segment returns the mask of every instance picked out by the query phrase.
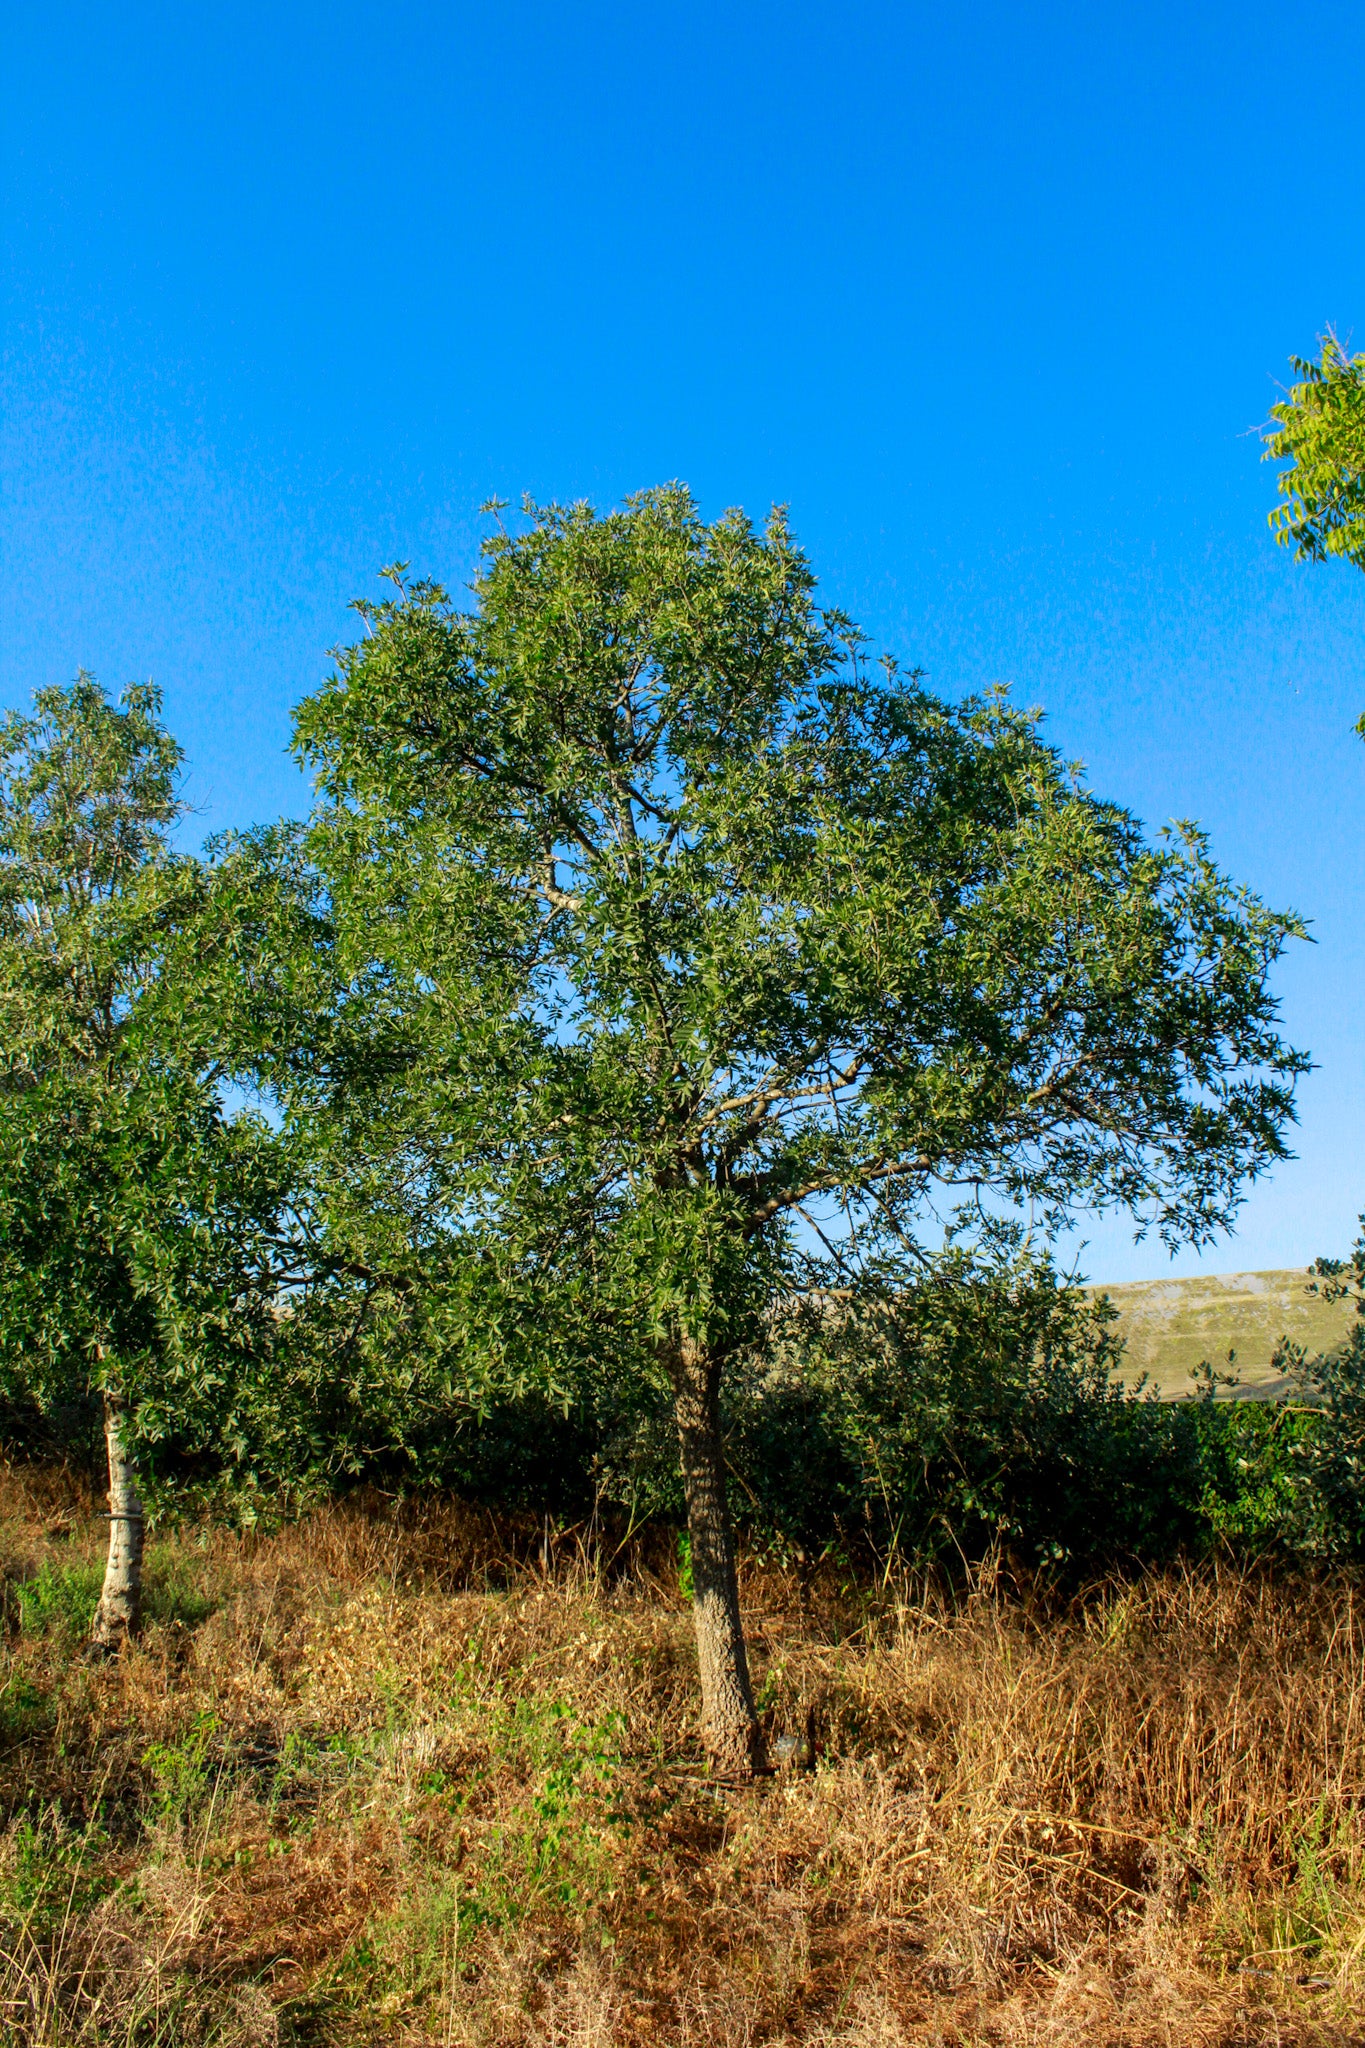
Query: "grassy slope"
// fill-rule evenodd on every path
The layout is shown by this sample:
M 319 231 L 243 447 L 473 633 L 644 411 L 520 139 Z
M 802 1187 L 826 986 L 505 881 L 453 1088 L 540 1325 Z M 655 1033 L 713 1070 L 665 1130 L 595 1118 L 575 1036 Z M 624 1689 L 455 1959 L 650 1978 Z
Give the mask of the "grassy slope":
M 1284 1382 L 1274 1373 L 1271 1362 L 1280 1338 L 1285 1334 L 1311 1352 L 1331 1350 L 1345 1336 L 1354 1313 L 1349 1303 L 1326 1303 L 1307 1292 L 1309 1274 L 1304 1268 L 1110 1286 L 1093 1291 L 1107 1294 L 1121 1314 L 1120 1329 L 1126 1343 L 1126 1378 L 1144 1374 L 1169 1398 L 1191 1391 L 1193 1371 L 1205 1360 L 1226 1371 L 1229 1348 L 1236 1350 L 1236 1367 L 1249 1394 L 1265 1399 L 1283 1390 Z
M 1222 1567 L 1098 1589 L 1056 1611 L 985 1584 L 953 1607 L 831 1579 L 810 1589 L 746 1566 L 745 1595 L 761 1704 L 792 1758 L 773 1782 L 742 1791 L 708 1782 L 697 1752 L 690 1620 L 665 1553 L 621 1557 L 603 1574 L 571 1539 L 540 1564 L 540 1534 L 435 1504 L 400 1519 L 391 1504 L 351 1502 L 270 1539 L 162 1538 L 152 1554 L 153 1619 L 140 1644 L 107 1667 L 76 1654 L 98 1580 L 98 1519 L 41 1474 L 0 1473 L 9 1630 L 0 1649 L 0 2036 L 9 2048 L 260 2048 L 402 2043 L 483 2048 L 907 2048 L 909 2044 L 1342 2048 L 1365 2042 L 1365 1643 L 1354 1585 L 1329 1577 L 1287 1583 Z

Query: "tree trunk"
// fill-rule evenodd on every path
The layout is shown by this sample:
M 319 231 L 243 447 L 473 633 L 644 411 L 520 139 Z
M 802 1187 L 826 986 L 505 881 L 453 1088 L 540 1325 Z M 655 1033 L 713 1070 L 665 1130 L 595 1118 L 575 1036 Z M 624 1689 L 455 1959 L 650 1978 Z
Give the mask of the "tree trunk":
M 675 1408 L 688 1513 L 696 1633 L 702 1694 L 704 1739 L 714 1767 L 727 1776 L 747 1779 L 768 1769 L 765 1746 L 754 1706 L 740 1612 L 734 1548 L 727 1502 L 719 1414 L 720 1365 L 702 1349 L 684 1338 L 674 1357 Z
M 108 1556 L 102 1592 L 92 1625 L 91 1640 L 96 1649 L 112 1655 L 138 1627 L 141 1615 L 144 1516 L 136 1485 L 135 1465 L 123 1439 L 124 1404 L 118 1397 L 106 1393 L 103 1401 L 109 1473 L 110 1524 Z

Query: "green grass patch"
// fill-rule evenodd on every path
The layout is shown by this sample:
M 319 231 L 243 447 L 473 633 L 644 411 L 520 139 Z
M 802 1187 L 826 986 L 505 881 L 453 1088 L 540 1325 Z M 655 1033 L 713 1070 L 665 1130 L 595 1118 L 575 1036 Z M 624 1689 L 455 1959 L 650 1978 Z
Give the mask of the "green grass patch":
M 23 1927 L 37 1941 L 89 1910 L 115 1888 L 117 1880 L 107 1862 L 110 1843 L 102 1826 L 95 1822 L 83 1828 L 70 1824 L 56 1806 L 36 1815 L 23 1814 L 9 1827 L 0 1874 L 0 1920 Z
M 179 1741 L 153 1744 L 144 1752 L 142 1760 L 152 1786 L 150 1810 L 157 1819 L 177 1822 L 188 1817 L 204 1800 L 221 1767 L 217 1717 L 202 1711 Z
M 82 1559 L 60 1564 L 46 1559 L 32 1576 L 13 1585 L 13 1594 L 21 1633 L 75 1640 L 89 1634 L 101 1589 L 104 1571 L 102 1563 Z
M 191 1628 L 199 1626 L 214 1612 L 218 1602 L 205 1588 L 192 1560 L 186 1557 L 183 1549 L 169 1543 L 149 1546 L 144 1572 L 144 1616 L 150 1622 L 179 1625 Z
M 0 1748 L 7 1748 L 51 1728 L 55 1712 L 52 1694 L 23 1673 L 11 1669 L 0 1683 Z

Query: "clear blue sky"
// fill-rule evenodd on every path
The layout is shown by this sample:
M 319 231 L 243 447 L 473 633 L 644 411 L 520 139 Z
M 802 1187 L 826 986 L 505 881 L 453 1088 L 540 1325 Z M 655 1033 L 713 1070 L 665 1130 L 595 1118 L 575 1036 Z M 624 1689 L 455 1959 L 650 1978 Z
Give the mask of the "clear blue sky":
M 596 498 L 682 476 L 709 511 L 787 501 L 829 594 L 949 694 L 1001 679 L 1047 709 L 1052 737 L 1149 823 L 1197 816 L 1231 871 L 1315 924 L 1280 976 L 1288 1028 L 1321 1062 L 1303 1091 L 1298 1160 L 1252 1196 L 1238 1236 L 1202 1259 L 1210 1270 L 1295 1263 L 1346 1244 L 1365 1197 L 1365 1006 L 1361 1005 L 1365 752 L 1350 726 L 1365 704 L 1365 575 L 1294 567 L 1266 532 L 1273 484 L 1254 437 L 1288 364 L 1330 322 L 1365 336 L 1365 221 L 1357 170 L 1365 113 L 1365 11 L 1357 2 L 1111 6 L 700 4 L 445 6 L 16 5 L 3 10 L 4 407 L 0 427 L 0 704 L 86 665 L 111 685 L 154 676 L 189 755 L 204 829 L 298 809 L 305 794 L 284 753 L 291 704 L 316 682 L 377 566 L 400 556 L 456 584 L 467 576 L 488 495 Z M 1107 1224 L 1091 1229 L 1086 1268 L 1105 1280 L 1198 1269 Z

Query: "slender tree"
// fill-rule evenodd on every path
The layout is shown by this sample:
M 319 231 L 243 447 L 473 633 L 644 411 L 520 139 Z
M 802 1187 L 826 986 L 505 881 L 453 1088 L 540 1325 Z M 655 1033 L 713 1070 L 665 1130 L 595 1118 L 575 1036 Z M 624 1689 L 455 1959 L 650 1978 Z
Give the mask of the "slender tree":
M 1262 459 L 1286 462 L 1276 481 L 1282 501 L 1268 517 L 1278 543 L 1293 547 L 1297 559 L 1318 562 L 1342 559 L 1365 571 L 1365 354 L 1350 355 L 1330 329 L 1322 338 L 1319 361 L 1291 358 L 1297 378 L 1285 401 L 1272 407 Z M 1349 1261 L 1319 1258 L 1310 1288 L 1330 1300 L 1353 1297 L 1358 1317 L 1344 1346 L 1310 1360 L 1301 1349 L 1282 1339 L 1279 1362 L 1302 1378 L 1308 1395 L 1324 1412 L 1323 1431 L 1308 1447 L 1302 1474 L 1313 1503 L 1313 1540 L 1329 1548 L 1342 1540 L 1359 1549 L 1365 1536 L 1365 1236 L 1361 1236 Z M 1364 713 L 1354 728 L 1365 739 Z
M 275 1339 L 273 1252 L 283 1194 L 273 1136 L 257 1118 L 226 1118 L 221 1097 L 227 1075 L 209 932 L 210 874 L 198 861 L 174 854 L 169 835 L 180 813 L 180 750 L 159 721 L 160 698 L 151 686 L 129 689 L 117 706 L 84 674 L 70 688 L 39 691 L 34 716 L 10 715 L 0 725 L 0 1377 L 9 1392 L 48 1408 L 96 1401 L 102 1409 L 109 1473 L 110 1548 L 93 1640 L 112 1650 L 139 1624 L 145 1511 L 137 1448 L 159 1442 L 181 1456 L 244 1441 L 242 1391 L 257 1386 Z
M 760 533 L 736 512 L 708 526 L 683 488 L 669 486 L 611 513 L 529 506 L 526 529 L 492 537 L 470 612 L 395 568 L 396 596 L 361 610 L 366 634 L 298 714 L 298 746 L 320 781 L 310 852 L 330 902 L 338 957 L 382 1025 L 390 1057 L 297 1080 L 290 1114 L 327 1129 L 394 1222 L 407 1199 L 460 1251 L 440 1335 L 453 1372 L 559 1373 L 579 1349 L 669 1381 L 688 1510 L 705 1739 L 719 1769 L 744 1776 L 765 1765 L 742 1630 L 720 1420 L 721 1375 L 780 1289 L 894 1282 L 917 1259 L 924 1207 L 950 1186 L 1059 1219 L 1074 1205 L 1120 1205 L 1170 1241 L 1203 1241 L 1230 1221 L 1245 1181 L 1282 1156 L 1301 1057 L 1279 1039 L 1267 975 L 1295 923 L 1228 882 L 1189 826 L 1150 844 L 1132 816 L 1094 797 L 1004 695 L 949 705 L 889 661 L 875 668 L 850 621 L 816 606 L 812 571 L 777 513 Z

